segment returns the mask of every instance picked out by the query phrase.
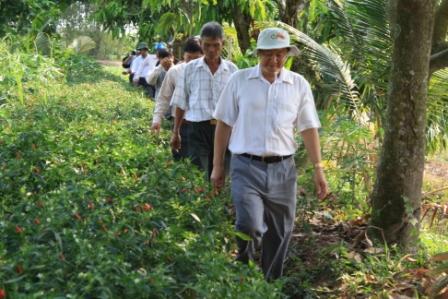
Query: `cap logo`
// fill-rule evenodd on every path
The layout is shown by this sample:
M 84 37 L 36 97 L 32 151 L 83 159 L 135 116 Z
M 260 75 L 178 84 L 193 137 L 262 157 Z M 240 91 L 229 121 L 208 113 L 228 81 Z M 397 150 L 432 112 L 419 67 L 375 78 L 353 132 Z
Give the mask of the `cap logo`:
M 275 32 L 277 33 L 273 33 L 271 36 L 271 39 L 280 39 L 284 40 L 286 38 L 284 34 L 280 32 Z

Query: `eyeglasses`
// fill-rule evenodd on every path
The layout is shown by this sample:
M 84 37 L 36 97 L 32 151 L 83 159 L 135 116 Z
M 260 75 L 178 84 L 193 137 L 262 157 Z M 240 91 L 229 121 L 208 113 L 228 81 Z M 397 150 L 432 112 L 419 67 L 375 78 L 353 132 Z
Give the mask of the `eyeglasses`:
M 273 60 L 274 58 L 279 61 L 280 61 L 284 60 L 287 56 L 287 53 L 260 53 L 260 58 L 264 60 Z

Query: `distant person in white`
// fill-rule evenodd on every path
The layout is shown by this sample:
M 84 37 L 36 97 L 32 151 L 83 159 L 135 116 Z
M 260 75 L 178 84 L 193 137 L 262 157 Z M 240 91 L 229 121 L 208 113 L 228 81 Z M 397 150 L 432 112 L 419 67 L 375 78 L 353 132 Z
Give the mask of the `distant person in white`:
M 149 97 L 153 98 L 155 94 L 155 88 L 151 85 L 149 85 L 146 79 L 155 68 L 158 61 L 157 56 L 149 53 L 149 49 L 146 43 L 140 43 L 138 50 L 140 50 L 141 56 L 142 61 L 140 61 L 137 69 L 134 74 L 133 79 L 133 83 L 138 86 L 142 86 L 146 93 Z
M 319 137 L 317 129 L 320 125 L 309 83 L 300 75 L 283 68 L 288 55 L 298 55 L 298 49 L 290 44 L 289 33 L 279 28 L 269 28 L 262 31 L 258 37 L 256 52 L 260 60 L 257 66 L 239 71 L 233 75 L 220 96 L 214 115 L 218 121 L 215 135 L 214 160 L 211 180 L 217 192 L 224 186 L 225 177 L 224 164 L 224 154 L 228 145 L 232 154 L 231 167 L 231 192 L 236 211 L 236 229 L 250 236 L 252 241 L 237 240 L 239 248 L 238 261 L 247 262 L 254 257 L 255 250 L 261 246 L 262 254 L 262 268 L 267 280 L 279 278 L 283 271 L 283 265 L 294 224 L 296 204 L 296 172 L 294 156 L 297 146 L 295 139 L 295 130 L 300 132 L 310 159 L 314 167 L 314 179 L 318 197 L 322 199 L 326 197 L 328 190 L 327 183 L 322 169 Z
M 141 45 L 139 44 L 137 47 L 135 56 L 131 63 L 130 68 L 130 82 L 132 85 L 134 76 L 140 65 L 143 60 L 141 53 L 139 49 Z

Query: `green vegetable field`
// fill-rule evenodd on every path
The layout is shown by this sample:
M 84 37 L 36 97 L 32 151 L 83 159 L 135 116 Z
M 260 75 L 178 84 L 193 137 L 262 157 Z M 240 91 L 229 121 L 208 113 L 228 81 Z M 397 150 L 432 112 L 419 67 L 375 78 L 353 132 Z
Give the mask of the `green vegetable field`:
M 165 136 L 155 137 L 148 132 L 152 103 L 138 91 L 131 89 L 120 75 L 96 65 L 89 69 L 91 62 L 75 56 L 64 62 L 70 66 L 68 76 L 49 81 L 47 87 L 39 86 L 28 94 L 26 104 L 3 102 L 0 118 L 0 193 L 2 198 L 0 213 L 0 285 L 4 286 L 10 298 L 174 298 L 178 297 L 255 298 L 279 298 L 279 290 L 275 284 L 268 284 L 254 267 L 243 267 L 232 261 L 233 240 L 232 211 L 228 196 L 212 197 L 199 171 L 186 163 L 173 164 Z M 36 72 L 48 67 L 43 61 L 36 61 Z

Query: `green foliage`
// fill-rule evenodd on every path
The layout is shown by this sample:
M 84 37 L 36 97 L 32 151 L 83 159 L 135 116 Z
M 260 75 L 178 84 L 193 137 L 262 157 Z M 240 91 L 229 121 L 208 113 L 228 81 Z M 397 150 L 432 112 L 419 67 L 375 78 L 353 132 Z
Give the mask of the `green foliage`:
M 331 109 L 320 115 L 323 129 L 320 133 L 322 146 L 322 159 L 330 189 L 332 193 L 329 205 L 337 208 L 337 219 L 345 221 L 352 220 L 367 214 L 369 214 L 370 208 L 368 198 L 373 186 L 375 175 L 375 171 L 377 160 L 377 148 L 374 134 L 375 130 L 371 127 L 360 125 L 355 121 L 345 116 L 338 115 L 338 110 Z M 307 193 L 312 193 L 314 189 L 314 184 L 312 179 L 314 170 L 303 162 L 306 158 L 306 152 L 303 144 L 299 150 L 299 164 L 303 170 L 303 175 L 299 176 L 299 185 L 304 187 Z M 301 208 L 308 211 L 317 209 L 319 207 L 302 206 Z
M 0 192 L 2 199 L 0 206 L 0 286 L 12 298 L 61 297 L 118 298 L 203 298 L 213 296 L 220 298 L 281 298 L 279 283 L 267 284 L 258 268 L 233 262 L 229 253 L 234 249 L 232 220 L 229 207 L 228 194 L 218 197 L 212 195 L 200 172 L 187 163 L 172 163 L 166 133 L 159 137 L 148 134 L 151 104 L 137 92 L 123 88 L 124 80 L 111 75 L 107 76 L 96 67 L 96 77 L 93 77 L 92 61 L 84 57 L 69 54 L 60 61 L 68 80 L 67 84 L 62 80 L 38 87 L 46 92 L 47 98 L 25 92 L 23 104 L 10 100 L 0 107 Z M 15 52 L 22 59 L 14 65 L 30 71 L 23 76 L 35 75 L 28 66 L 35 61 L 26 54 Z M 49 59 L 37 55 L 36 61 L 43 62 L 56 69 Z
M 22 51 L 20 49 L 21 46 L 19 42 L 13 42 L 9 39 L 4 39 L 0 41 L 0 66 L 2 70 L 0 77 L 0 103 L 7 101 L 18 102 L 23 105 L 28 95 L 40 96 L 47 99 L 46 90 L 40 87 L 55 84 L 60 81 L 63 75 L 53 59 L 36 54 Z

